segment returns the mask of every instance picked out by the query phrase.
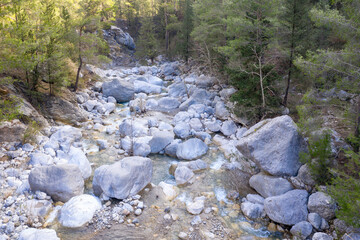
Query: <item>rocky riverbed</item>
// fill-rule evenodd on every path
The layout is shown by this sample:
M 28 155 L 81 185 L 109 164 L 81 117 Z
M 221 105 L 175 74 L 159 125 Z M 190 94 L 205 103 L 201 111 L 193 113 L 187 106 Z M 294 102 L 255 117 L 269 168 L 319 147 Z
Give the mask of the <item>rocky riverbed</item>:
M 0 239 L 224 239 L 297 238 L 327 239 L 340 238 L 345 232 L 344 239 L 360 237 L 335 217 L 336 205 L 326 193 L 325 188 L 318 192 L 306 166 L 299 163 L 299 153 L 306 150 L 306 146 L 292 119 L 287 115 L 265 120 L 248 129 L 230 113 L 227 107 L 229 96 L 236 90 L 219 84 L 215 78 L 182 73 L 180 62 L 164 62 L 150 67 L 101 69 L 87 65 L 88 70 L 102 79 L 91 88 L 77 94 L 78 109 L 89 119 L 84 123 L 76 123 L 80 128 L 64 125 L 47 127 L 32 145 L 13 142 L 4 143 L 0 149 L 1 188 Z

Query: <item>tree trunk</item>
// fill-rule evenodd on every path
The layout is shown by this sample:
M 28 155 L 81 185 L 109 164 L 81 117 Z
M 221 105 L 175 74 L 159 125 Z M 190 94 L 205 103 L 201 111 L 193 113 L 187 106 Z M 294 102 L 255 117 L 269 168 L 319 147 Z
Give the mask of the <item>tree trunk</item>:
M 290 86 L 291 81 L 291 77 L 293 65 L 294 52 L 295 44 L 294 33 L 295 35 L 295 24 L 296 6 L 296 1 L 298 0 L 294 0 L 293 11 L 292 25 L 291 42 L 290 56 L 289 63 L 289 70 L 287 80 L 287 85 L 284 98 L 283 100 L 283 104 L 285 107 L 287 106 L 288 94 Z
M 79 50 L 78 48 L 79 52 L 79 66 L 77 72 L 76 80 L 74 88 L 75 93 L 77 91 L 79 79 L 81 70 L 83 63 L 81 52 L 81 47 L 82 43 L 81 41 L 83 26 L 82 26 L 79 31 Z

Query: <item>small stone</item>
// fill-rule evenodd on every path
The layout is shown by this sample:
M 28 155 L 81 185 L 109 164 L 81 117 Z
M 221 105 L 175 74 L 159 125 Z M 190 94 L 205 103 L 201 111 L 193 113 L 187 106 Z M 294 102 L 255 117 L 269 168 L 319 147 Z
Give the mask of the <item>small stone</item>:
M 192 219 L 192 220 L 190 224 L 192 225 L 192 226 L 201 224 L 202 220 L 200 216 L 198 215 L 196 216 Z
M 142 214 L 142 210 L 140 209 L 136 209 L 135 212 L 134 212 L 136 216 L 138 216 Z
M 180 240 L 181 239 L 184 240 L 188 238 L 188 234 L 184 232 L 180 232 L 178 236 Z
M 170 214 L 165 214 L 163 218 L 166 220 L 171 220 L 172 219 Z

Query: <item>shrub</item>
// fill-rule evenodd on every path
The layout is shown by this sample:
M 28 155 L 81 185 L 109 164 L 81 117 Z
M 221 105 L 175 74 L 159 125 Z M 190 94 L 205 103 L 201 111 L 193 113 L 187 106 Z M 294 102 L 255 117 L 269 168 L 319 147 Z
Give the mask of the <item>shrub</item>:
M 30 122 L 26 130 L 25 131 L 23 138 L 23 143 L 31 143 L 35 141 L 35 136 L 39 133 L 40 129 L 40 125 L 35 121 L 31 121 L 33 122 Z
M 20 100 L 13 96 L 12 96 L 7 99 L 0 99 L 0 122 L 5 121 L 10 121 L 19 117 L 20 115 L 19 108 L 20 110 L 19 102 Z

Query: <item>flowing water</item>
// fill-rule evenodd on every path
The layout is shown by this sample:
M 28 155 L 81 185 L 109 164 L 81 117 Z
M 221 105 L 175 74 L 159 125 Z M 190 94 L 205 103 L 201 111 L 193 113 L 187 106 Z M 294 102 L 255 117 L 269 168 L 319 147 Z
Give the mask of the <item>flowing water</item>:
M 188 213 L 185 206 L 186 202 L 190 201 L 195 197 L 206 195 L 205 208 L 212 207 L 215 212 L 205 215 L 201 215 L 203 223 L 189 235 L 189 239 L 202 239 L 199 233 L 210 232 L 214 233 L 215 239 L 273 239 L 282 237 L 277 233 L 268 231 L 265 223 L 248 221 L 241 213 L 239 201 L 235 202 L 230 200 L 226 197 L 232 187 L 226 172 L 220 167 L 228 161 L 215 145 L 210 145 L 208 153 L 201 159 L 207 163 L 210 168 L 196 174 L 196 179 L 193 184 L 178 188 L 180 192 L 177 198 L 170 202 L 161 197 L 161 188 L 154 188 L 140 193 L 144 202 L 147 207 L 138 218 L 140 223 L 139 227 L 132 227 L 125 224 L 114 224 L 111 228 L 95 232 L 91 226 L 84 227 L 77 229 L 71 229 L 60 227 L 58 223 L 53 226 L 63 240 L 86 239 L 178 239 L 178 232 L 187 232 L 191 226 L 190 223 L 194 216 Z M 119 135 L 114 134 L 110 135 L 105 133 L 105 127 L 99 131 L 91 129 L 87 130 L 85 125 L 83 132 L 83 144 L 89 160 L 93 165 L 93 169 L 105 164 L 111 164 L 119 160 L 118 150 L 113 146 L 119 142 Z M 177 159 L 158 154 L 149 156 L 153 162 L 153 176 L 152 183 L 156 185 L 163 181 L 169 184 L 176 185 L 174 177 L 168 172 L 171 164 L 179 162 Z M 125 105 L 118 105 L 115 113 L 109 115 L 102 119 L 103 123 L 118 127 L 124 118 L 131 118 L 129 107 Z M 147 112 L 144 117 L 154 117 L 168 123 L 172 122 L 172 114 L 157 112 Z M 178 215 L 179 219 L 173 222 L 164 220 L 164 210 L 167 206 L 171 208 L 171 213 Z M 110 147 L 100 151 L 96 143 L 97 139 L 103 139 L 108 141 Z M 92 194 L 91 178 L 86 185 L 86 192 Z M 241 197 L 246 196 L 246 192 L 242 192 Z M 243 185 L 239 182 L 235 184 Z

